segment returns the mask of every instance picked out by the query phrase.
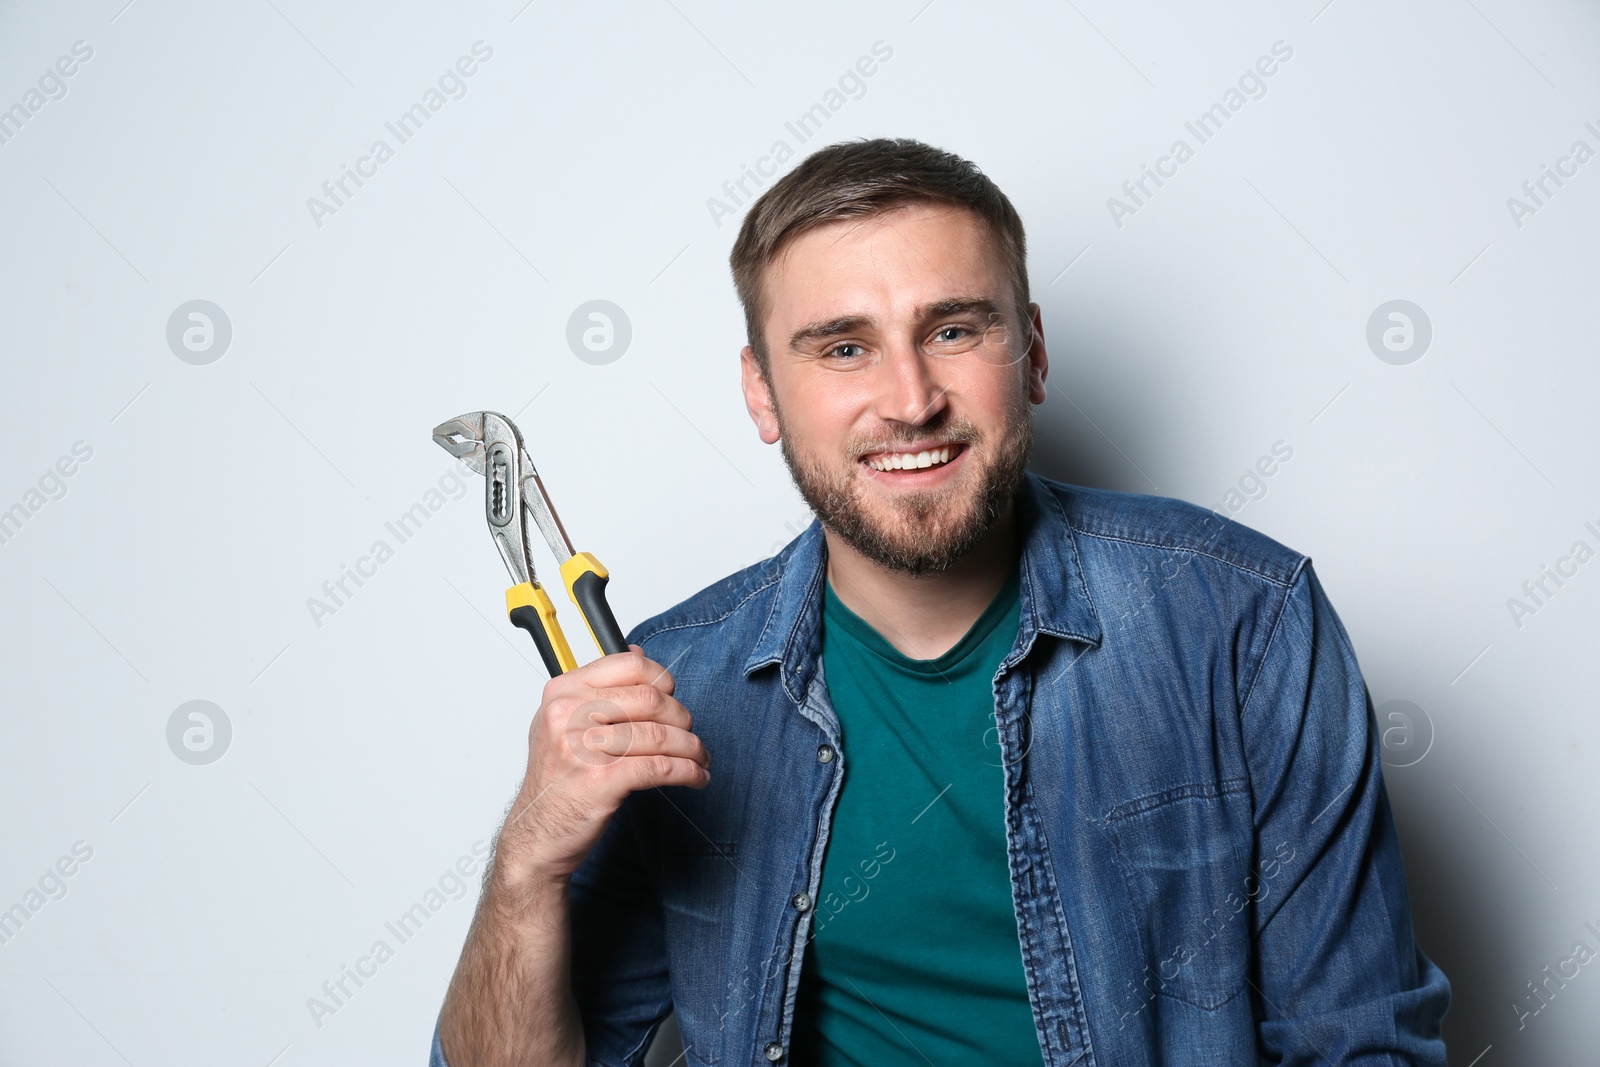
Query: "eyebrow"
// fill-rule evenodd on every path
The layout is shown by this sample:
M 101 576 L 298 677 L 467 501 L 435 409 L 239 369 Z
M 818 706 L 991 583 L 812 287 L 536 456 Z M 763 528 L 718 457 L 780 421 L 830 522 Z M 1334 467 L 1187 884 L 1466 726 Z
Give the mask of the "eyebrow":
M 809 343 L 855 332 L 873 327 L 877 322 L 872 316 L 852 315 L 829 320 L 814 322 L 801 327 L 791 335 L 789 342 L 790 348 L 799 348 Z M 993 301 L 983 297 L 963 296 L 947 298 L 925 305 L 918 309 L 917 318 L 921 320 L 978 312 L 987 315 L 998 314 L 999 309 Z

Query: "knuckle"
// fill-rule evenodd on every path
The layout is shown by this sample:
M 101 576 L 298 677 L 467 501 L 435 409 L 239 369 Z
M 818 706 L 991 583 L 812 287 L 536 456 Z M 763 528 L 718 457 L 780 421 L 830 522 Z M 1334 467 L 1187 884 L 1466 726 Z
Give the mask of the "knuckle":
M 590 724 L 574 722 L 567 730 L 563 731 L 562 737 L 566 741 L 568 750 L 579 755 L 591 747 L 593 743 L 588 736 L 590 731 L 596 728 Z
M 535 713 L 530 723 L 529 732 L 530 741 L 535 740 L 543 736 L 548 737 L 560 732 L 556 721 L 562 717 L 553 705 L 546 705 Z
M 582 671 L 586 668 L 579 668 L 578 670 L 567 672 L 550 679 L 545 685 L 542 691 L 542 700 L 547 703 L 571 696 L 574 690 L 583 684 Z

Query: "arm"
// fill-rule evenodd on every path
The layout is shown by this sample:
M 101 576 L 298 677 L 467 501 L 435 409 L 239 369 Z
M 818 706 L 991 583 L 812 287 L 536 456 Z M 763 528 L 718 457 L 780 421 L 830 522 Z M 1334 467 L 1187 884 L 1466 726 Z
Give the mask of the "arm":
M 639 791 L 675 784 L 703 788 L 709 783 L 709 757 L 690 729 L 693 717 L 672 696 L 671 674 L 634 647 L 553 678 L 530 728 L 529 769 L 512 814 L 500 830 L 483 892 L 438 1021 L 430 1063 L 434 1066 L 487 1067 L 532 1063 L 562 1067 L 636 1065 L 671 1006 L 661 912 L 639 856 L 634 820 Z
M 630 810 L 635 800 L 630 796 L 611 820 L 597 845 L 567 882 L 537 884 L 524 891 L 497 884 L 501 864 L 495 862 L 437 1025 L 429 1067 L 451 1067 L 444 1048 L 448 1046 L 456 1064 L 638 1065 L 660 1025 L 672 1009 L 661 911 L 638 860 Z
M 1251 979 L 1258 1020 L 1258 1041 L 1263 1060 L 1288 1067 L 1446 1065 L 1439 1024 L 1451 1000 L 1446 976 L 1415 944 L 1398 840 L 1382 776 L 1375 714 L 1347 634 L 1307 560 L 1295 575 L 1242 709 L 1242 728 L 1254 799 L 1259 882 L 1254 909 L 1255 956 Z
M 498 848 L 437 1025 L 429 1067 L 447 1067 L 445 1049 L 457 1064 L 489 1065 L 534 1063 L 583 1067 L 585 1048 L 579 1014 L 568 979 L 570 953 L 569 912 L 566 879 L 512 874 L 516 865 L 506 862 Z

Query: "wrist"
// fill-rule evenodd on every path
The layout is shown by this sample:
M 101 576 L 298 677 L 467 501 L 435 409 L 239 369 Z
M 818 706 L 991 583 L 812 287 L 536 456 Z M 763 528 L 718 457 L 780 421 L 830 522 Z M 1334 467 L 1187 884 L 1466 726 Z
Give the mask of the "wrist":
M 565 901 L 571 880 L 571 873 L 545 864 L 524 850 L 497 849 L 489 880 L 489 895 L 503 908 L 517 914 L 527 909 Z

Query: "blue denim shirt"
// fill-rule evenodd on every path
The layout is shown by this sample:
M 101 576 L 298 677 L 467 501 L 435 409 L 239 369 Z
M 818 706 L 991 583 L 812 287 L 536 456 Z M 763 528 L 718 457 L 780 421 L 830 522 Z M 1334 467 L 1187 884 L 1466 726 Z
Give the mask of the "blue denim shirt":
M 1415 944 L 1400 851 L 1382 775 L 1376 718 L 1349 639 L 1305 556 L 1218 514 L 1175 499 L 1066 485 L 1028 473 L 1016 499 L 1022 542 L 1020 631 L 993 679 L 1010 878 L 1034 1026 L 1046 1067 L 1446 1064 L 1439 1023 L 1451 1000 L 1447 977 Z M 572 976 L 592 1065 L 640 1065 L 662 1019 L 675 1007 L 689 1066 L 786 1063 L 805 946 L 814 914 L 832 812 L 848 762 L 818 656 L 826 543 L 816 522 L 774 557 L 735 573 L 635 628 L 628 638 L 669 669 L 715 766 L 709 787 L 649 789 L 629 796 L 571 882 Z M 432 1064 L 443 1065 L 436 1031 Z

